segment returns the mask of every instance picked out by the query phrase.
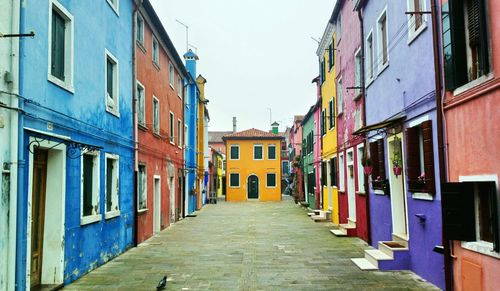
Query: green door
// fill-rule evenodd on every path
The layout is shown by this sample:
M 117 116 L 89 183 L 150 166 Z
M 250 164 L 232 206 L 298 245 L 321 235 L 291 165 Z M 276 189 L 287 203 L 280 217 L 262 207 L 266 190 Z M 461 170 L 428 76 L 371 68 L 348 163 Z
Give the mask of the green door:
M 248 199 L 258 199 L 259 197 L 259 192 L 258 194 L 259 188 L 258 176 L 253 175 L 248 178 Z

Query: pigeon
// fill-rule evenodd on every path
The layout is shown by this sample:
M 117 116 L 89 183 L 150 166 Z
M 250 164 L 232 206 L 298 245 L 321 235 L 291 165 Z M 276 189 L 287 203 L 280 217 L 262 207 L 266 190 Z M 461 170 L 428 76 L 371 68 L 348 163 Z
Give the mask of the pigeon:
M 156 288 L 156 290 L 161 290 L 165 289 L 165 288 L 167 284 L 167 276 L 164 276 L 159 282 Z

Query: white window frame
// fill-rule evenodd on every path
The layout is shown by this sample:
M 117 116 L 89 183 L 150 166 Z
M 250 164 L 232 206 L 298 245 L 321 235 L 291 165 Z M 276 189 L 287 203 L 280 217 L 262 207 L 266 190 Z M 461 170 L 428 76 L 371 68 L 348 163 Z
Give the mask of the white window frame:
M 240 188 L 241 183 L 240 174 L 241 173 L 229 173 L 229 188 Z M 232 179 L 231 180 L 231 175 L 238 175 L 238 184 L 237 186 L 231 185 Z
M 343 153 L 339 153 L 339 157 L 338 162 L 339 166 L 338 167 L 339 174 L 338 181 L 338 185 L 339 191 L 345 191 L 345 186 L 344 182 L 345 178 L 345 170 L 344 168 L 345 164 L 344 155 Z
M 354 77 L 355 87 L 354 94 L 355 92 L 354 100 L 356 100 L 360 97 L 361 89 L 361 69 L 362 63 L 361 48 L 359 48 L 355 51 L 354 58 Z
M 388 67 L 390 62 L 389 49 L 389 30 L 388 32 L 389 26 L 387 10 L 387 5 L 379 15 L 377 19 L 377 42 L 378 54 L 377 61 L 378 73 L 379 75 Z M 387 61 L 384 65 L 383 60 L 383 49 L 382 38 L 381 25 L 382 21 L 381 21 L 385 16 L 385 31 L 387 43 L 386 45 L 387 51 Z
M 364 172 L 364 168 L 362 164 L 362 160 L 364 153 L 364 144 L 362 143 L 358 145 L 357 145 L 356 149 L 357 157 L 357 163 L 356 161 L 357 167 L 357 179 L 358 193 L 361 194 L 365 194 L 365 183 Z
M 229 160 L 240 160 L 240 146 L 238 145 L 232 144 L 234 145 L 230 145 L 229 150 Z M 234 147 L 238 148 L 238 158 L 236 159 L 232 158 L 231 152 L 233 151 L 231 149 Z
M 255 144 L 253 145 L 253 149 L 252 156 L 253 160 L 257 161 L 264 160 L 264 145 L 262 144 Z M 256 159 L 255 156 L 255 151 L 256 147 L 261 147 L 262 149 L 262 158 L 260 159 Z
M 278 182 L 277 180 L 278 176 L 275 172 L 268 172 L 270 173 L 266 173 L 266 188 L 277 188 Z M 275 186 L 269 186 L 268 175 L 271 174 L 275 176 Z
M 169 111 L 169 140 L 170 144 L 174 145 L 175 143 L 175 124 L 174 126 L 175 120 L 175 116 L 173 112 L 171 111 Z
M 146 164 L 140 163 L 139 163 L 137 175 L 137 207 L 137 212 L 140 213 L 144 212 L 148 210 L 147 205 L 148 200 L 147 187 L 148 176 L 147 175 L 147 168 Z M 143 195 L 145 207 L 141 208 L 139 203 L 141 200 L 141 194 L 139 190 L 139 186 L 141 182 L 139 179 L 141 178 L 140 175 L 140 167 L 144 167 L 144 195 Z
M 169 66 L 169 84 L 172 89 L 175 90 L 174 88 L 175 76 L 175 72 L 173 64 L 170 61 Z
M 160 47 L 158 39 L 153 35 L 152 38 L 152 60 L 153 64 L 157 66 L 158 69 L 160 66 L 160 55 L 159 50 L 160 52 Z M 154 50 L 155 44 L 156 43 L 157 48 L 155 54 L 155 48 Z
M 81 179 L 80 188 L 80 197 L 81 201 L 80 208 L 80 225 L 84 225 L 93 223 L 101 220 L 102 216 L 100 206 L 100 151 L 85 152 L 80 158 L 81 164 L 81 171 L 80 175 Z M 93 156 L 93 164 L 92 181 L 94 182 L 92 186 L 92 204 L 97 205 L 97 209 L 96 213 L 84 216 L 83 212 L 84 202 L 83 195 L 84 197 L 84 164 L 83 160 L 85 155 L 89 155 Z
M 282 163 L 282 173 L 285 174 L 289 174 L 290 170 L 290 162 L 287 160 L 283 160 Z M 284 170 L 285 168 L 284 164 L 285 165 L 286 163 L 288 171 L 285 172 Z
M 105 49 L 105 72 L 104 76 L 105 86 L 105 107 L 107 112 L 112 114 L 120 118 L 119 107 L 119 68 L 119 64 L 118 60 L 112 53 Z M 114 63 L 113 76 L 113 90 L 114 96 L 108 96 L 107 89 L 107 62 L 109 58 Z M 108 99 L 111 98 L 111 100 Z
M 182 99 L 183 87 L 183 85 L 182 80 L 180 75 L 178 73 L 177 80 L 177 90 L 178 96 L 181 100 Z
M 374 44 L 373 29 L 371 29 L 368 34 L 365 40 L 366 56 L 365 58 L 366 62 L 366 79 L 367 83 L 366 87 L 367 87 L 372 83 L 375 78 L 376 73 L 375 75 L 374 56 Z M 371 49 L 368 48 L 370 48 L 369 44 L 371 41 Z M 371 72 L 371 77 L 370 75 Z
M 336 32 L 337 44 L 339 43 L 342 37 L 342 20 L 341 11 L 339 11 L 337 16 L 336 25 Z
M 69 92 L 74 93 L 74 19 L 72 14 L 61 4 L 56 0 L 51 0 L 49 6 L 48 47 L 48 80 L 56 85 L 61 87 Z M 66 21 L 67 25 L 67 29 L 65 29 L 65 62 L 64 67 L 65 77 L 64 81 L 52 75 L 51 65 L 52 63 L 52 13 L 55 9 Z
M 179 118 L 177 121 L 177 133 L 178 143 L 178 147 L 181 148 L 183 147 L 182 128 L 182 122 Z
M 153 94 L 152 102 L 152 106 L 153 124 L 153 133 L 157 134 L 158 136 L 160 133 L 160 127 L 161 122 L 160 113 L 160 103 L 159 99 L 155 96 Z M 155 103 L 157 103 L 157 104 L 156 108 L 155 107 Z M 155 109 L 157 110 L 157 112 L 156 114 Z
M 118 17 L 119 15 L 119 0 L 107 0 L 108 3 L 116 14 Z M 115 3 L 112 2 L 114 1 Z
M 119 156 L 115 154 L 105 153 L 105 166 L 104 171 L 105 175 L 105 181 L 104 185 L 105 189 L 105 194 L 104 198 L 105 204 L 105 219 L 109 219 L 115 217 L 120 216 L 119 189 L 120 189 L 119 182 Z M 113 163 L 115 163 L 115 168 L 113 169 L 112 186 L 112 209 L 114 205 L 118 209 L 111 210 L 112 211 L 107 211 L 107 188 L 108 190 L 107 183 L 108 182 L 107 175 L 107 170 L 108 162 L 107 164 L 108 159 L 113 160 Z M 114 201 L 117 204 L 113 204 Z
M 139 118 L 139 116 L 137 120 L 138 125 L 145 127 L 146 125 L 146 109 L 145 105 L 146 105 L 145 101 L 146 97 L 146 93 L 144 85 L 137 80 L 136 81 L 136 91 L 137 107 L 138 117 L 141 112 L 139 109 L 140 109 L 139 104 L 141 101 L 139 98 L 140 93 L 138 89 L 139 86 L 141 88 L 143 93 L 142 96 L 142 105 L 143 123 L 140 123 Z
M 336 122 L 335 121 L 333 127 L 330 121 L 330 117 L 334 120 L 336 120 L 335 109 L 336 109 L 335 106 L 334 97 L 333 97 L 329 100 L 328 107 L 328 111 L 326 111 L 331 113 L 328 115 L 328 129 L 329 131 L 333 131 L 335 127 Z M 330 101 L 332 105 L 330 108 Z
M 408 30 L 408 38 L 407 43 L 408 45 L 412 43 L 414 39 L 416 39 L 427 27 L 427 15 L 425 14 L 420 14 L 422 18 L 422 23 L 419 28 L 415 29 L 415 24 L 416 14 L 408 14 L 407 16 Z M 414 0 L 407 0 L 407 11 L 412 12 L 422 11 L 426 11 L 427 7 L 426 1 L 424 0 L 419 0 L 421 5 L 420 10 L 416 10 L 414 4 Z
M 144 24 L 145 26 L 144 18 L 138 13 L 137 12 L 136 21 L 136 40 L 143 48 L 144 46 Z M 139 21 L 142 25 L 139 28 Z M 137 37 L 138 34 L 141 38 Z
M 274 144 L 268 144 L 267 149 L 268 147 L 267 158 L 268 160 L 276 160 L 277 158 L 277 146 Z M 272 148 L 270 147 L 274 147 L 275 153 L 275 158 L 273 159 L 270 158 L 269 155 L 269 148 Z
M 189 142 L 188 126 L 185 122 L 184 127 L 184 144 L 183 148 L 186 148 Z
M 337 115 L 339 115 L 343 113 L 343 81 L 341 76 L 338 80 L 336 88 L 337 102 Z

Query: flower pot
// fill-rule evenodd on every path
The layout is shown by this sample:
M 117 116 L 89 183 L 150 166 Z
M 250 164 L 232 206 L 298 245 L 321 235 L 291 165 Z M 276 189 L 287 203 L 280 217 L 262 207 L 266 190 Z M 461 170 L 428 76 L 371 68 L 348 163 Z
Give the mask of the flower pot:
M 398 176 L 401 175 L 402 171 L 402 167 L 398 166 L 397 166 L 393 167 L 393 169 L 394 175 Z
M 364 174 L 367 175 L 371 175 L 373 170 L 373 167 L 371 166 L 364 166 Z

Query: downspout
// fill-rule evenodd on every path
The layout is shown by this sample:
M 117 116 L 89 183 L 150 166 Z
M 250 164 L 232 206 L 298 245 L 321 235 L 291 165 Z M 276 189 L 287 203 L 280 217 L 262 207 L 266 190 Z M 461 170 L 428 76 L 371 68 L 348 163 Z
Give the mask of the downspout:
M 439 48 L 441 44 L 439 40 L 438 13 L 437 0 L 433 0 L 431 6 L 432 23 L 433 45 L 434 62 L 435 82 L 435 99 L 436 105 L 438 154 L 439 172 L 440 184 L 446 183 L 443 134 L 443 126 L 442 97 L 442 87 L 440 55 Z M 443 227 L 442 230 L 442 242 L 444 249 L 445 286 L 446 290 L 452 290 L 452 266 L 450 260 L 450 241 L 447 239 Z
M 361 10 L 361 6 L 357 10 L 358 14 L 358 18 L 360 23 L 360 44 L 361 60 L 360 85 L 361 89 L 362 109 L 362 121 L 364 127 L 366 124 L 366 105 L 365 74 L 365 66 L 364 35 L 364 31 L 363 16 Z M 370 198 L 369 187 L 369 179 L 368 175 L 364 175 L 364 184 L 366 209 L 367 215 L 366 214 L 367 224 L 367 242 L 370 246 L 372 242 L 371 237 L 370 209 L 369 196 Z M 366 152 L 369 148 L 369 143 L 367 138 L 365 136 L 365 142 L 364 151 Z
M 10 164 L 9 169 L 10 173 L 9 212 L 9 230 L 8 255 L 7 262 L 8 266 L 16 266 L 16 225 L 17 209 L 18 169 L 19 145 L 18 128 L 21 128 L 18 124 L 22 112 L 12 110 L 10 114 Z M 13 77 L 11 92 L 15 93 L 19 93 L 19 38 L 11 38 L 11 66 L 10 71 Z M 12 0 L 11 23 L 11 31 L 16 34 L 19 31 L 20 19 L 20 0 Z M 8 267 L 6 286 L 8 290 L 15 290 L 15 267 Z M 18 107 L 21 102 L 20 96 L 12 96 L 10 106 L 14 108 Z

